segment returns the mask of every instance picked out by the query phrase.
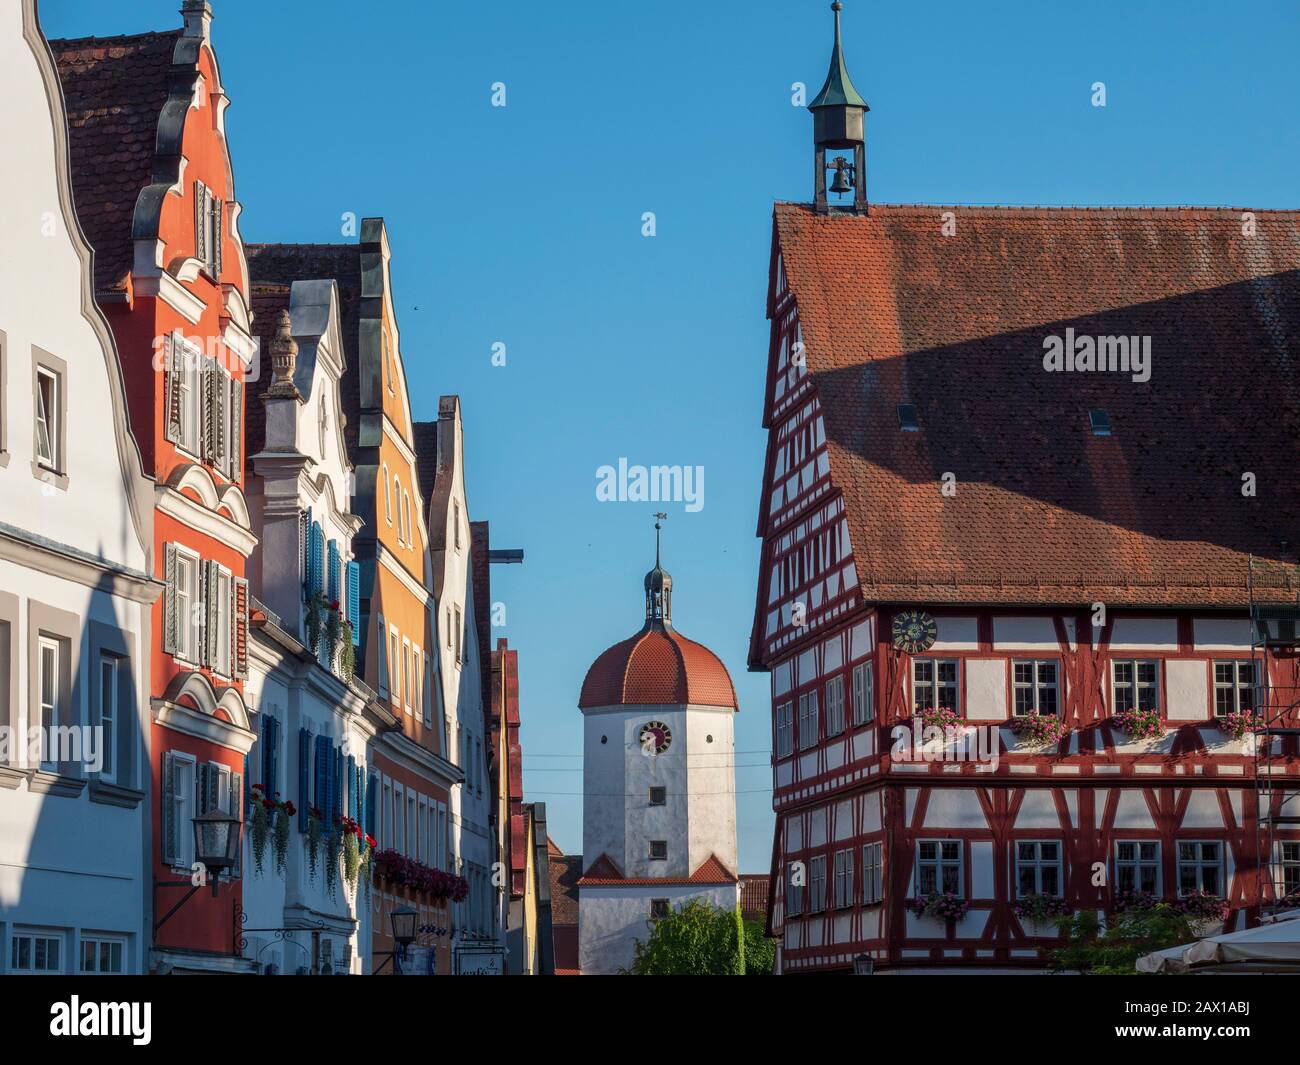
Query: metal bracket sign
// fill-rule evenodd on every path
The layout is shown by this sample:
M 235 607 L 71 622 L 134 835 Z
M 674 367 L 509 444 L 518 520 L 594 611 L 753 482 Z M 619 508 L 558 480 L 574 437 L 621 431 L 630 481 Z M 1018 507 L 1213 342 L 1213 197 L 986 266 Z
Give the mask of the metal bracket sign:
M 456 975 L 472 975 L 476 976 L 505 975 L 506 967 L 504 948 L 497 946 L 469 946 L 456 948 L 454 952 L 454 971 Z

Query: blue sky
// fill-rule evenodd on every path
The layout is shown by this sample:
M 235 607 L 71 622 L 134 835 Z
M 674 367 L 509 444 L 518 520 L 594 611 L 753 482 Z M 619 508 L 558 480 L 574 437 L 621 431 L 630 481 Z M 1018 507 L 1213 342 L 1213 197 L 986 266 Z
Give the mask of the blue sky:
M 742 705 L 737 722 L 739 843 L 743 870 L 766 871 L 772 851 L 767 677 L 745 670 L 759 556 L 755 526 L 765 441 L 760 425 L 768 331 L 763 312 L 773 199 L 811 199 L 811 116 L 790 104 L 793 81 L 816 93 L 827 71 L 831 26 L 829 3 L 818 0 L 558 4 L 324 0 L 215 0 L 214 36 L 231 105 L 227 118 L 246 240 L 336 241 L 343 212 L 385 216 L 390 231 L 403 353 L 417 419 L 434 419 L 440 394 L 459 393 L 464 407 L 470 515 L 491 520 L 494 545 L 526 550 L 523 567 L 493 567 L 493 599 L 506 604 L 505 635 L 520 652 L 526 798 L 547 802 L 552 837 L 571 854 L 581 849 L 579 685 L 592 659 L 641 625 L 641 578 L 653 559 L 652 503 L 597 503 L 596 469 L 619 461 L 704 466 L 704 508 L 694 513 L 670 503 L 664 562 L 676 580 L 674 616 L 680 630 L 716 650 L 731 671 Z M 1043 0 L 894 4 L 846 0 L 844 45 L 854 81 L 873 109 L 868 118 L 868 197 L 881 202 L 1044 204 L 1190 204 L 1298 208 L 1300 128 L 1291 118 L 1300 9 L 1292 0 L 1071 3 Z M 127 33 L 178 26 L 178 0 L 41 0 L 48 36 Z M 1094 81 L 1106 83 L 1107 107 L 1090 105 Z M 507 107 L 491 107 L 492 83 L 505 83 Z M 640 235 L 645 211 L 656 213 L 657 236 Z M 491 366 L 493 343 L 505 343 L 507 366 Z

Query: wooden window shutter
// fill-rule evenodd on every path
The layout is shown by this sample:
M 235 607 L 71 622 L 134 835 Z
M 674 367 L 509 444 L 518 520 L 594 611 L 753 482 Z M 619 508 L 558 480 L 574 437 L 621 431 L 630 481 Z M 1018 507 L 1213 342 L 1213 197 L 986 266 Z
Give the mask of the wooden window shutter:
M 300 577 L 304 590 L 309 589 L 310 563 L 310 532 L 312 520 L 311 509 L 300 511 L 299 518 Z
M 229 813 L 243 820 L 242 794 L 243 790 L 243 775 L 231 772 L 229 786 Z M 242 843 L 237 850 L 232 875 L 237 877 L 242 874 L 242 853 L 243 847 Z
M 355 820 L 358 820 L 358 805 L 359 801 L 358 786 L 358 779 L 356 773 L 356 765 L 354 756 L 348 755 L 346 759 L 347 803 L 348 816 Z
M 310 552 L 310 572 L 309 591 L 313 594 L 324 590 L 323 569 L 324 562 L 323 557 L 324 541 L 322 528 L 319 522 L 313 522 L 311 529 Z
M 164 546 L 165 564 L 164 618 L 163 629 L 163 652 L 174 655 L 177 648 L 178 629 L 177 625 L 176 586 L 177 569 L 175 544 L 167 542 Z
M 339 566 L 340 558 L 336 541 L 331 539 L 328 543 L 327 556 L 328 560 L 327 575 L 327 597 L 332 603 L 340 598 L 339 575 Z
M 229 379 L 220 369 L 218 363 L 213 359 L 209 371 L 212 381 L 212 422 L 213 456 L 212 465 L 224 472 L 228 470 L 226 445 L 228 430 L 228 393 Z
M 310 797 L 309 785 L 310 781 L 310 760 L 311 756 L 310 741 L 310 731 L 300 727 L 298 737 L 298 828 L 305 832 L 308 828 Z
M 215 449 L 214 427 L 215 379 L 210 367 L 211 360 L 204 358 L 201 362 L 199 373 L 200 385 L 200 456 L 205 463 L 215 464 Z
M 177 346 L 174 334 L 169 333 L 164 336 L 163 341 L 166 409 L 165 436 L 168 441 L 174 444 L 180 444 L 182 437 L 182 421 L 180 376 L 183 371 L 177 352 Z
M 195 612 L 198 619 L 199 627 L 196 650 L 196 659 L 200 665 L 210 666 L 212 662 L 211 647 L 211 639 L 215 625 L 213 618 L 215 602 L 215 590 L 212 578 L 212 563 L 208 561 L 200 561 L 198 568 L 200 576 L 199 607 Z
M 359 622 L 360 588 L 359 565 L 356 561 L 350 561 L 347 565 L 347 616 L 351 629 L 351 638 L 353 646 L 360 646 L 360 629 Z
M 163 773 L 162 844 L 164 865 L 175 865 L 179 859 L 176 802 L 176 756 L 169 751 L 164 754 Z
M 248 624 L 249 602 L 248 582 L 246 578 L 234 577 L 231 584 L 231 622 L 232 626 L 231 645 L 234 678 L 246 681 L 248 676 L 249 656 L 249 631 Z
M 328 817 L 328 776 L 326 762 L 329 740 L 324 734 L 316 736 L 315 765 L 314 805 L 323 817 Z
M 208 198 L 206 188 L 202 182 L 196 180 L 194 184 L 195 230 L 195 257 L 206 266 L 208 262 L 208 254 L 206 238 L 207 234 L 207 204 Z
M 230 383 L 229 444 L 229 478 L 236 483 L 242 482 L 242 458 L 243 416 L 242 412 L 243 386 L 242 380 L 232 379 Z
M 210 197 L 212 225 L 211 273 L 214 280 L 220 282 L 222 271 L 222 255 L 224 203 L 219 197 Z
M 364 830 L 373 837 L 376 829 L 376 817 L 377 797 L 379 790 L 379 781 L 378 774 L 371 773 L 365 797 L 365 821 Z
M 334 753 L 333 767 L 334 771 L 332 796 L 335 815 L 342 815 L 345 810 L 343 759 L 342 749 L 335 747 Z

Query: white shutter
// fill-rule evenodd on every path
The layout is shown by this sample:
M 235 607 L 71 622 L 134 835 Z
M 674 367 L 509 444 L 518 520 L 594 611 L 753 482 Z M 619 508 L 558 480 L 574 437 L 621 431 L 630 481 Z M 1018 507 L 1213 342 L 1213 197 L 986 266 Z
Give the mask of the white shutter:
M 207 210 L 208 196 L 207 189 L 201 181 L 195 181 L 194 185 L 195 213 L 195 258 L 206 265 L 208 261 L 207 238 Z
M 173 543 L 164 544 L 165 562 L 164 622 L 163 631 L 163 652 L 175 655 L 177 644 L 176 575 L 176 549 Z

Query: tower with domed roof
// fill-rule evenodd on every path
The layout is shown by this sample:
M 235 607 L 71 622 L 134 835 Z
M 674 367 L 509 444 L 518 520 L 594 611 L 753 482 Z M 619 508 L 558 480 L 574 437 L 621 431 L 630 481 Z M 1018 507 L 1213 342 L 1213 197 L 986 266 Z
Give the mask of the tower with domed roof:
M 641 630 L 604 651 L 588 670 L 578 703 L 584 719 L 583 875 L 579 881 L 579 961 L 583 974 L 613 973 L 631 964 L 635 939 L 648 939 L 650 917 L 699 898 L 731 910 L 738 904 L 733 718 L 739 707 L 727 668 L 711 650 L 677 633 L 672 620 L 673 580 L 661 563 L 656 523 L 656 563 L 644 578 L 645 616 Z

